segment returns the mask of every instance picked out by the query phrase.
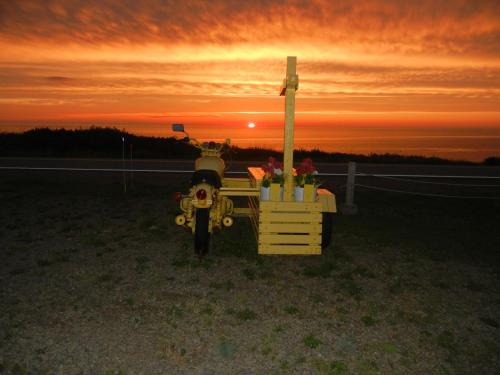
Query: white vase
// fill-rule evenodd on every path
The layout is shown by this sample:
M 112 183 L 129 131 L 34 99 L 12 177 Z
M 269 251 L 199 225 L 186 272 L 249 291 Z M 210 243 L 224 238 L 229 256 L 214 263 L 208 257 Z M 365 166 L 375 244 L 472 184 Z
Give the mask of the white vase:
M 295 186 L 295 192 L 294 190 L 295 196 L 295 201 L 300 202 L 302 202 L 304 199 L 304 188 L 299 186 Z
M 268 201 L 270 197 L 270 187 L 265 187 L 261 186 L 260 191 L 260 200 L 264 201 Z

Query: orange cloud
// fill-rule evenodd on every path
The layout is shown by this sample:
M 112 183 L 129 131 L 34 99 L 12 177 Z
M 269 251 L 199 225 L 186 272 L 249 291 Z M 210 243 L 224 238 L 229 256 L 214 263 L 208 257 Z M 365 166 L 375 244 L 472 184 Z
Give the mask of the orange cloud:
M 323 44 L 371 53 L 448 54 L 468 55 L 475 54 L 498 57 L 500 50 L 500 38 L 499 3 L 494 1 L 474 2 L 465 0 L 441 2 L 426 0 L 416 2 L 408 1 L 295 1 L 269 0 L 265 2 L 235 2 L 230 0 L 196 1 L 102 1 L 11 1 L 2 3 L 0 31 L 3 39 L 24 42 L 74 43 L 80 45 L 142 45 L 146 44 L 173 45 L 277 45 L 285 43 L 296 43 Z
M 283 75 L 285 55 L 298 55 L 300 83 L 297 117 L 298 124 L 418 124 L 474 123 L 500 126 L 500 26 L 498 2 L 447 1 L 298 1 L 270 0 L 265 2 L 205 1 L 7 1 L 0 4 L 0 125 L 15 122 L 30 124 L 34 121 L 60 124 L 89 122 L 101 124 L 128 123 L 158 124 L 162 122 L 180 120 L 193 124 L 239 124 L 254 119 L 262 124 L 281 123 L 283 104 L 277 94 L 278 86 Z

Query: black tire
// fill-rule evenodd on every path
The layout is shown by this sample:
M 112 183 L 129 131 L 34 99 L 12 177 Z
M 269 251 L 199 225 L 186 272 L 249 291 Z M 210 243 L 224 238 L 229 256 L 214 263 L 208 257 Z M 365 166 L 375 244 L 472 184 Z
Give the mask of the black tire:
M 321 244 L 322 248 L 326 248 L 330 244 L 332 232 L 333 220 L 333 213 L 329 212 L 323 212 L 322 215 L 322 242 Z
M 196 216 L 194 236 L 194 241 L 195 253 L 200 256 L 206 255 L 208 251 L 210 237 L 209 228 L 209 209 L 202 209 L 198 208 L 196 211 Z

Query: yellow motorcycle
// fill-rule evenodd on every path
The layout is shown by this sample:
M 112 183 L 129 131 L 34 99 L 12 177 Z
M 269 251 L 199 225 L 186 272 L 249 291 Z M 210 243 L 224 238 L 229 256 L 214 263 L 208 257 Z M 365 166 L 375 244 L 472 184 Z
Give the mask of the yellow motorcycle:
M 172 130 L 186 134 L 186 140 L 201 151 L 201 156 L 195 160 L 195 170 L 190 181 L 190 189 L 188 194 L 176 193 L 176 200 L 179 201 L 182 213 L 176 216 L 175 221 L 177 225 L 183 226 L 191 230 L 194 236 L 194 249 L 196 254 L 201 257 L 207 254 L 211 234 L 223 226 L 230 227 L 234 221 L 232 216 L 234 208 L 233 200 L 219 194 L 224 175 L 225 163 L 221 156 L 230 143 L 228 139 L 223 143 L 207 142 L 202 143 L 188 136 L 184 129 L 184 124 L 172 124 Z

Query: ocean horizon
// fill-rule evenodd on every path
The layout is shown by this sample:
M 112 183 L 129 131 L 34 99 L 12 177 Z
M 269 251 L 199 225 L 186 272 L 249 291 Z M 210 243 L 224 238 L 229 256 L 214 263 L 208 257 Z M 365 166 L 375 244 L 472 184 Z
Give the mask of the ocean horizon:
M 317 149 L 328 152 L 364 154 L 382 154 L 387 153 L 405 155 L 434 156 L 452 160 L 463 160 L 479 162 L 488 157 L 500 155 L 500 126 L 429 126 L 407 125 L 398 127 L 393 125 L 305 125 L 297 124 L 295 131 L 295 148 L 308 150 Z M 229 138 L 232 144 L 241 147 L 256 147 L 283 150 L 283 125 L 267 124 L 256 124 L 256 128 L 250 129 L 245 126 L 188 124 L 186 130 L 190 136 L 203 141 L 211 140 L 219 142 Z M 169 124 L 131 124 L 113 123 L 79 124 L 22 124 L 0 125 L 0 132 L 20 132 L 35 128 L 46 127 L 52 129 L 64 128 L 69 129 L 88 128 L 92 126 L 103 127 L 114 127 L 136 135 L 163 137 L 179 136 L 179 133 L 172 132 Z

